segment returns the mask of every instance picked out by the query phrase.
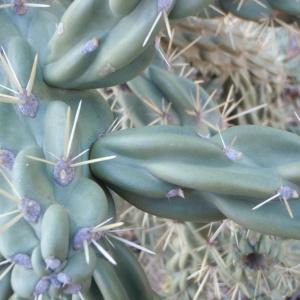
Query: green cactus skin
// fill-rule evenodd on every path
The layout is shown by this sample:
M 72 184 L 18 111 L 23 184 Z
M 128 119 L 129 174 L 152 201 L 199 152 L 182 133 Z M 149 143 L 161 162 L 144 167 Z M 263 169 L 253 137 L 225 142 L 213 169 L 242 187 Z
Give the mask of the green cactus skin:
M 130 119 L 135 127 L 150 125 L 180 125 L 193 128 L 202 136 L 209 136 L 213 128 L 217 128 L 212 124 L 218 124 L 220 120 L 220 115 L 213 100 L 209 100 L 209 96 L 203 88 L 198 86 L 192 81 L 183 77 L 173 74 L 163 68 L 156 65 L 151 65 L 144 74 L 128 82 L 128 86 L 134 94 L 131 94 L 127 91 L 120 90 L 117 98 L 124 110 L 124 114 Z M 205 106 L 203 111 L 200 109 Z
M 106 252 L 121 263 L 122 258 L 112 245 L 120 243 L 114 238 L 110 244 L 102 242 L 108 231 L 95 227 L 102 223 L 112 223 L 116 213 L 113 201 L 108 188 L 103 188 L 94 181 L 88 166 L 89 149 L 98 136 L 107 130 L 114 120 L 108 105 L 96 90 L 69 90 L 53 88 L 46 84 L 43 77 L 43 71 L 47 54 L 44 49 L 54 32 L 66 8 L 72 1 L 57 1 L 49 8 L 30 8 L 20 1 L 19 6 L 0 9 L 0 39 L 1 43 L 0 58 L 1 89 L 0 94 L 0 125 L 3 129 L 0 134 L 0 232 L 0 253 L 7 265 L 1 269 L 0 299 L 30 300 L 35 299 L 63 299 L 67 300 L 82 299 L 89 300 L 106 299 L 93 279 L 98 260 L 103 260 Z M 122 285 L 129 299 L 134 292 L 150 300 L 157 297 L 150 288 L 141 269 L 137 269 L 131 258 L 121 271 L 113 275 Z M 141 279 L 135 287 L 124 279 L 125 273 Z M 126 80 L 128 71 L 124 67 L 122 80 Z M 122 256 L 129 257 L 124 247 Z M 132 65 L 140 69 L 135 60 Z M 104 250 L 99 252 L 101 244 Z M 146 56 L 150 52 L 145 50 Z
M 254 126 L 239 126 L 228 129 L 223 133 L 223 138 L 228 145 L 237 136 L 237 140 L 234 149 L 229 147 L 224 148 L 218 134 L 211 139 L 201 138 L 191 130 L 174 126 L 167 127 L 159 126 L 117 132 L 100 140 L 93 146 L 92 157 L 116 154 L 118 158 L 105 164 L 92 166 L 93 173 L 104 181 L 113 189 L 123 197 L 138 207 L 144 210 L 160 216 L 182 220 L 194 220 L 202 221 L 206 213 L 201 205 L 210 206 L 209 215 L 216 219 L 223 214 L 227 217 L 246 227 L 257 231 L 289 238 L 299 238 L 298 201 L 288 197 L 290 207 L 294 214 L 294 218 L 290 217 L 284 206 L 277 199 L 256 210 L 251 210 L 257 205 L 277 193 L 283 187 L 289 186 L 292 190 L 298 191 L 299 179 L 297 169 L 297 158 L 300 142 L 297 135 L 266 127 Z M 167 198 L 168 192 L 179 187 L 186 193 L 185 200 L 179 197 Z M 191 191 L 197 196 L 190 199 Z M 213 214 L 213 205 L 216 209 L 216 214 Z
M 162 1 L 133 0 L 125 2 L 114 0 L 104 2 L 95 0 L 55 1 L 49 8 L 33 7 L 25 1 L 17 0 L 11 2 L 1 1 L 0 22 L 1 103 L 0 108 L 0 174 L 0 253 L 8 267 L 1 270 L 0 296 L 16 300 L 95 299 L 158 299 L 147 281 L 144 273 L 131 252 L 120 243 L 113 230 L 120 223 L 112 223 L 116 213 L 109 190 L 100 186 L 104 183 L 133 203 L 148 212 L 179 220 L 215 221 L 228 217 L 249 228 L 290 238 L 299 238 L 299 208 L 295 198 L 299 183 L 296 154 L 299 149 L 298 136 L 264 127 L 237 127 L 224 132 L 224 138 L 228 144 L 235 136 L 239 138 L 234 149 L 221 144 L 218 136 L 208 139 L 201 138 L 195 131 L 195 119 L 181 115 L 189 99 L 197 93 L 195 84 L 152 66 L 141 80 L 144 90 L 139 91 L 136 82 L 129 83 L 136 94 L 147 92 L 156 102 L 161 95 L 174 104 L 174 112 L 178 117 L 178 122 L 186 127 L 161 127 L 134 129 L 102 137 L 113 121 L 113 115 L 108 105 L 97 91 L 88 89 L 112 86 L 131 80 L 149 65 L 155 53 L 155 40 L 163 26 L 164 19 L 173 12 L 172 18 L 182 17 L 206 7 L 211 1 L 192 1 L 184 8 L 181 1 Z M 290 205 L 294 218 L 290 217 L 278 199 L 253 212 L 252 207 L 276 193 Z M 94 179 L 93 174 L 99 178 L 99 185 Z M 99 164 L 102 157 L 108 161 Z M 90 154 L 91 146 L 98 139 Z M 88 163 L 95 163 L 90 170 Z M 250 139 L 254 144 L 246 144 Z
M 123 17 L 116 17 L 110 9 L 111 3 L 92 0 L 86 1 L 77 0 L 73 2 L 64 15 L 61 21 L 64 33 L 56 32 L 49 44 L 49 52 L 45 69 L 45 77 L 48 83 L 52 85 L 70 88 L 88 88 L 110 86 L 124 82 L 138 74 L 149 63 L 153 56 L 154 50 L 153 40 L 155 33 L 145 48 L 143 43 L 158 13 L 157 8 L 156 1 L 140 1 L 132 11 Z M 81 20 L 79 23 L 75 20 Z
M 145 0 L 132 0 L 128 1 L 112 0 L 105 2 L 101 2 L 94 0 L 76 0 L 71 4 L 62 17 L 59 27 L 49 44 L 44 72 L 46 81 L 51 85 L 66 88 L 94 88 L 111 86 L 123 83 L 135 77 L 149 65 L 154 55 L 155 49 L 155 39 L 163 25 L 163 14 L 171 13 L 171 18 L 180 18 L 195 14 L 208 6 L 211 0 L 189 1 L 187 6 L 184 1 L 166 0 L 149 1 Z
M 212 0 L 190 0 L 192 1 L 177 0 L 170 14 L 170 18 L 178 19 L 193 15 L 196 15 L 214 1 Z
M 268 0 L 264 0 L 259 3 L 256 2 L 251 0 L 246 0 L 239 8 L 239 2 L 234 0 L 226 1 L 220 0 L 220 4 L 223 9 L 225 12 L 229 12 L 241 18 L 254 21 L 262 21 L 272 17 L 273 13 L 272 9 L 269 3 L 268 4 Z
M 110 0 L 109 3 L 111 11 L 117 16 L 123 16 L 131 12 L 136 6 L 141 1 L 139 0 L 130 0 L 125 2 L 120 0 Z
M 217 9 L 207 8 L 203 8 L 199 15 L 203 18 L 207 18 L 220 17 L 224 16 L 224 13 L 230 13 L 234 15 L 243 19 L 248 20 L 259 22 L 265 22 L 268 20 L 280 19 L 286 22 L 292 22 L 296 20 L 299 16 L 299 11 L 300 7 L 298 2 L 293 0 L 284 1 L 276 0 L 260 0 L 259 2 L 251 0 L 246 0 L 242 1 L 236 0 L 215 0 L 211 5 Z
M 273 8 L 279 10 L 280 10 L 288 14 L 299 17 L 300 13 L 300 5 L 297 1 L 289 0 L 288 0 L 284 2 L 277 0 L 268 0 L 268 1 Z

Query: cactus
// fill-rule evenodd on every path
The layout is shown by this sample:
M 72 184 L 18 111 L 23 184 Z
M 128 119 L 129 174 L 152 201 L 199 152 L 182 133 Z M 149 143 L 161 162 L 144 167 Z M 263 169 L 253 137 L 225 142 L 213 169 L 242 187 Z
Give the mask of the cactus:
M 25 1 L 12 1 L 0 5 L 0 22 L 2 26 L 0 32 L 0 64 L 1 68 L 0 121 L 2 128 L 0 136 L 0 195 L 1 199 L 0 218 L 1 225 L 0 234 L 1 272 L 0 299 L 6 299 L 130 299 L 157 299 L 136 259 L 125 244 L 143 250 L 147 250 L 117 235 L 122 222 L 116 222 L 114 204 L 109 191 L 94 181 L 88 166 L 93 163 L 104 163 L 115 156 L 99 158 L 90 160 L 88 152 L 93 142 L 111 126 L 114 117 L 107 104 L 96 90 L 76 90 L 58 89 L 45 84 L 43 71 L 46 71 L 47 52 L 45 48 L 53 33 L 61 30 L 60 19 L 71 1 L 57 1 L 51 5 L 32 3 Z M 91 48 L 94 44 L 88 44 L 87 54 Z
M 299 258 L 297 251 L 299 247 L 299 241 L 285 241 L 246 230 L 229 221 L 225 221 L 220 224 L 213 224 L 210 229 L 211 233 L 207 238 L 198 224 L 175 224 L 170 226 L 176 227 L 174 235 L 168 244 L 168 253 L 170 257 L 166 263 L 168 271 L 176 278 L 173 283 L 172 288 L 167 294 L 178 295 L 176 299 L 200 299 L 205 297 L 215 299 L 244 297 L 250 299 L 286 299 L 285 297 L 292 295 L 299 285 L 299 277 L 295 267 Z
M 194 128 L 200 135 L 209 136 L 212 129 L 216 130 L 215 124 L 221 123 L 221 116 L 218 110 L 219 106 L 213 102 L 213 95 L 209 96 L 204 89 L 192 81 L 175 75 L 166 70 L 162 67 L 151 65 L 144 74 L 128 82 L 127 89 L 121 87 L 117 95 L 117 99 L 123 109 L 123 114 L 129 118 L 133 123 L 134 127 L 160 124 L 163 125 L 180 125 Z
M 172 126 L 167 127 L 157 126 L 126 130 L 115 133 L 96 142 L 91 153 L 91 157 L 117 155 L 117 158 L 106 163 L 91 166 L 93 173 L 104 181 L 113 189 L 128 201 L 145 211 L 164 217 L 180 220 L 200 221 L 209 222 L 227 217 L 248 228 L 261 232 L 289 238 L 299 238 L 298 203 L 294 198 L 298 198 L 297 154 L 299 147 L 299 139 L 297 135 L 266 127 L 250 126 L 236 126 L 228 129 L 221 134 L 217 134 L 211 139 L 202 138 L 193 131 L 188 128 Z
M 274 21 L 281 26 L 285 22 L 292 22 L 296 20 L 299 15 L 300 11 L 300 6 L 298 2 L 293 0 L 290 0 L 283 2 L 279 0 L 262 0 L 258 1 L 252 0 L 215 0 L 209 7 L 205 7 L 200 13 L 201 16 L 206 17 L 219 17 L 227 13 L 230 13 L 244 19 L 259 22 L 264 22 L 268 23 Z
M 130 229 L 121 227 L 124 223 L 117 220 L 112 190 L 146 212 L 178 220 L 210 222 L 229 218 L 250 229 L 287 238 L 299 239 L 299 224 L 297 158 L 299 147 L 298 136 L 286 132 L 265 127 L 237 126 L 216 135 L 221 117 L 210 96 L 193 82 L 169 73 L 154 64 L 140 77 L 136 77 L 152 62 L 156 52 L 163 54 L 158 39 L 163 29 L 172 37 L 169 21 L 199 13 L 213 1 L 156 0 L 104 1 L 91 0 L 55 1 L 40 4 L 24 0 L 5 1 L 0 3 L 0 128 L 0 252 L 1 256 L 0 299 L 50 299 L 82 300 L 105 299 L 136 299 L 155 300 L 160 298 L 152 289 L 141 267 L 126 245 L 151 254 L 154 252 L 123 237 L 121 233 Z M 125 96 L 143 98 L 142 113 L 134 112 L 133 116 L 140 116 L 140 126 L 156 120 L 148 113 L 154 100 L 155 108 L 164 97 L 162 123 L 178 125 L 136 128 L 110 134 L 115 126 L 113 113 L 97 89 L 127 83 L 136 95 Z M 293 7 L 283 6 L 275 1 L 268 1 L 277 9 L 294 16 Z M 209 112 L 206 117 L 202 118 L 200 106 L 207 103 Z M 239 137 L 235 145 L 231 144 L 235 136 Z M 119 101 L 124 107 L 128 103 Z
M 114 0 L 102 2 L 94 0 L 77 0 L 72 3 L 62 18 L 57 30 L 50 42 L 45 67 L 45 79 L 51 85 L 67 88 L 90 88 L 111 86 L 125 82 L 135 77 L 149 64 L 153 57 L 155 50 L 155 39 L 163 25 L 164 20 L 170 36 L 168 14 L 174 11 L 173 18 L 186 16 L 195 13 L 208 5 L 212 1 L 191 1 L 191 7 L 185 7 L 185 1 L 160 0 L 154 1 L 140 0 L 126 1 Z

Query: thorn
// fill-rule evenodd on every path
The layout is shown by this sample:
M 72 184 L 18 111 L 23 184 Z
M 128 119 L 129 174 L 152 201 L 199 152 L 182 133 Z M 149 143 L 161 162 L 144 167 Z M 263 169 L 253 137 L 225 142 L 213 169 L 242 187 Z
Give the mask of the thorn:
M 76 160 L 91 150 L 89 148 L 85 150 L 80 153 L 71 159 L 71 161 L 75 161 Z
M 68 144 L 66 153 L 66 157 L 68 158 L 70 154 L 71 149 L 74 137 L 77 124 L 79 117 L 80 112 L 82 103 L 82 100 L 80 100 L 78 106 L 75 116 L 74 121 L 71 132 L 68 142 Z
M 94 227 L 94 228 L 98 228 L 108 223 L 113 220 L 113 217 L 110 218 L 106 220 Z
M 2 227 L 0 229 L 0 235 L 2 234 L 11 227 L 21 220 L 23 216 L 23 214 L 20 214 L 18 215 L 11 220 Z
M 281 194 L 279 191 L 278 193 L 277 193 L 274 195 L 270 197 L 264 201 L 252 208 L 252 210 L 255 210 L 263 206 L 273 200 L 279 197 Z
M 64 137 L 64 160 L 66 160 L 68 159 L 67 152 L 69 141 L 70 134 L 71 122 L 71 108 L 72 107 L 68 106 L 66 114 L 65 128 Z
M 0 87 L 1 87 L 17 95 L 18 95 L 20 94 L 16 91 L 1 84 L 0 83 Z
M 1 274 L 0 277 L 0 281 L 11 271 L 15 264 L 13 263 L 7 267 Z
M 32 67 L 30 76 L 26 87 L 26 91 L 28 96 L 31 95 L 35 80 L 36 76 L 38 60 L 38 55 L 35 55 L 34 61 Z
M 149 40 L 155 28 L 163 15 L 163 11 L 160 11 L 151 27 L 142 45 L 144 47 L 145 47 Z
M 9 185 L 11 189 L 17 197 L 18 201 L 19 202 L 22 198 L 18 192 L 12 181 L 11 181 L 2 169 L 0 167 L 0 173 L 3 177 L 7 184 Z
M 25 6 L 33 8 L 47 8 L 51 6 L 47 4 L 28 3 L 24 3 L 24 7 Z
M 80 292 L 78 292 L 78 295 L 81 300 L 85 300 L 83 294 Z
M 0 5 L 0 9 L 7 8 L 11 8 L 15 5 L 12 3 L 8 4 L 2 4 Z
M 172 68 L 172 67 L 166 55 L 160 45 L 160 37 L 157 37 L 155 41 L 155 47 L 158 52 L 163 60 L 168 70 L 171 70 Z
M 172 32 L 170 24 L 168 17 L 167 11 L 165 10 L 163 10 L 163 16 L 167 31 L 169 39 L 173 38 L 172 37 Z
M 6 73 L 10 79 L 11 83 L 13 83 L 16 87 L 20 94 L 21 93 L 23 92 L 23 89 L 12 66 L 3 47 L 1 47 L 0 56 L 0 61 L 1 61 Z M 2 55 L 1 53 L 2 50 Z
M 2 218 L 13 215 L 21 212 L 20 211 L 18 208 L 17 210 L 16 210 L 6 213 L 0 215 L 0 218 Z M 0 264 L 1 266 L 1 262 Z
M 137 249 L 145 252 L 152 255 L 156 255 L 156 253 L 135 243 L 130 241 L 117 236 L 111 235 L 109 235 L 110 237 L 118 240 L 124 243 L 125 244 L 126 244 Z
M 32 160 L 40 162 L 51 165 L 57 165 L 53 162 L 48 160 L 33 156 L 28 155 L 27 158 L 31 159 Z
M 90 257 L 89 248 L 88 241 L 86 240 L 84 240 L 83 243 L 84 252 L 86 261 L 89 266 L 90 263 Z
M 101 225 L 101 224 L 93 228 L 92 232 L 96 232 L 107 231 L 111 229 L 117 228 L 124 225 L 124 223 L 122 222 L 116 222 L 118 223 L 114 223 L 106 225 Z
M 172 56 L 172 59 L 170 56 L 170 60 L 171 62 L 175 60 L 179 57 L 185 52 L 188 50 L 198 42 L 202 37 L 201 35 L 195 39 L 189 44 L 176 54 Z
M 19 104 L 23 104 L 26 103 L 18 98 L 19 97 L 7 95 L 3 94 L 0 94 L 0 102 L 2 103 Z
M 75 167 L 77 167 L 90 164 L 96 163 L 104 161 L 113 159 L 117 157 L 118 156 L 112 155 L 114 156 L 110 156 L 94 159 L 93 159 L 81 162 L 72 164 L 70 166 L 74 168 Z
M 111 255 L 99 244 L 94 240 L 92 240 L 93 245 L 97 248 L 100 253 L 111 263 L 114 265 L 117 265 L 117 263 Z

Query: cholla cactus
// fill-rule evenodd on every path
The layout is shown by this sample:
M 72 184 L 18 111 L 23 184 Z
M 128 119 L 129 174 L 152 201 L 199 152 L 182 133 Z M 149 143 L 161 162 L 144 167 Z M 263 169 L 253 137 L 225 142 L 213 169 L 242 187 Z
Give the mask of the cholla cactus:
M 136 259 L 124 244 L 152 254 L 154 253 L 121 236 L 123 222 L 116 221 L 116 212 L 109 188 L 148 212 L 175 219 L 208 222 L 229 218 L 255 230 L 285 237 L 299 238 L 299 203 L 295 200 L 298 196 L 297 153 L 299 149 L 299 138 L 293 134 L 262 127 L 237 127 L 218 134 L 209 139 L 195 131 L 200 106 L 206 104 L 199 100 L 198 94 L 208 101 L 210 97 L 192 82 L 167 74 L 153 66 L 149 69 L 151 80 L 157 84 L 157 91 L 151 87 L 152 92 L 165 95 L 173 101 L 180 125 L 192 125 L 183 127 L 170 126 L 134 129 L 108 134 L 117 125 L 113 122 L 114 116 L 106 102 L 94 88 L 109 87 L 131 80 L 149 65 L 156 51 L 162 53 L 156 40 L 164 26 L 168 35 L 172 36 L 169 20 L 201 12 L 212 1 L 200 1 L 164 0 L 99 1 L 94 0 L 56 1 L 41 4 L 22 0 L 13 0 L 0 3 L 0 64 L 1 68 L 0 121 L 0 177 L 0 253 L 3 258 L 0 291 L 0 299 L 76 299 L 86 300 L 99 299 L 158 299 Z M 186 98 L 178 99 L 167 83 L 176 84 Z M 210 123 L 218 133 L 218 114 L 209 114 Z M 190 109 L 184 101 L 191 96 L 195 98 Z M 137 92 L 137 84 L 131 81 L 130 86 Z M 237 134 L 238 139 L 235 145 L 230 144 Z M 247 145 L 249 139 L 256 143 Z M 275 200 L 281 199 L 284 205 Z
M 96 8 L 107 13 L 100 17 L 112 28 L 117 22 L 121 22 L 137 6 L 134 15 L 143 19 L 143 13 L 149 17 L 144 29 L 149 31 L 158 8 L 164 12 L 171 8 L 167 2 L 165 7 L 158 3 L 148 6 L 148 1 L 132 1 L 129 8 L 118 2 L 102 3 L 95 1 L 56 1 L 50 4 L 41 4 L 24 1 L 1 2 L 0 20 L 1 24 L 0 43 L 1 79 L 0 110 L 2 130 L 0 136 L 1 172 L 1 224 L 0 251 L 3 258 L 1 265 L 3 269 L 0 299 L 52 299 L 56 298 L 73 299 L 113 299 L 156 298 L 149 285 L 142 270 L 133 256 L 123 244 L 127 244 L 144 250 L 137 245 L 118 236 L 122 223 L 112 221 L 115 217 L 114 205 L 109 192 L 93 181 L 88 165 L 116 158 L 112 156 L 90 160 L 88 152 L 93 142 L 113 124 L 113 114 L 97 91 L 87 90 L 67 91 L 68 80 L 78 88 L 84 87 L 99 86 L 102 79 L 113 84 L 108 77 L 109 72 L 105 57 L 110 51 L 103 49 L 102 31 L 95 33 L 92 28 L 84 25 L 83 13 L 89 23 L 88 16 Z M 98 48 L 102 48 L 98 67 L 105 72 L 98 78 L 82 80 L 82 85 L 68 78 L 68 74 L 76 75 L 84 73 L 84 66 L 94 58 Z M 132 60 L 139 56 L 138 52 L 153 53 L 153 47 L 138 45 L 134 52 Z M 121 71 L 127 75 L 120 80 L 131 78 L 139 66 L 135 65 L 132 71 Z M 53 84 L 59 82 L 64 91 L 45 84 L 44 77 Z M 84 29 L 81 36 L 73 35 L 78 25 Z M 45 51 L 46 45 L 51 38 L 49 49 Z M 132 15 L 127 21 L 135 20 Z M 54 65 L 62 70 L 55 69 L 53 76 Z M 150 18 L 149 9 L 154 13 Z M 126 277 L 129 271 L 132 278 Z M 142 31 L 140 37 L 146 38 Z M 133 40 L 138 37 L 133 33 Z M 151 44 L 151 38 L 146 42 Z

